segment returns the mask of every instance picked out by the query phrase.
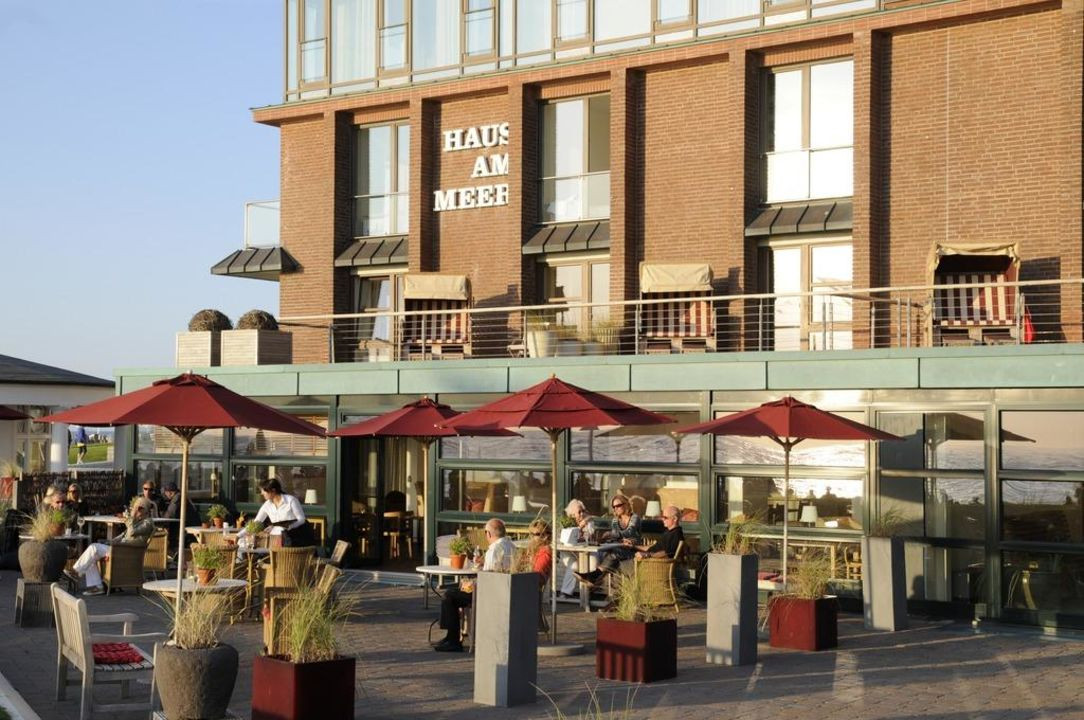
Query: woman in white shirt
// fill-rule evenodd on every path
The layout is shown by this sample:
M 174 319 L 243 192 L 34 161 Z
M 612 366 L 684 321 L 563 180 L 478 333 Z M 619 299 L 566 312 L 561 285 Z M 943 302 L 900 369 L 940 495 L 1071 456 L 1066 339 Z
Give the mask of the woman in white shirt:
M 293 546 L 310 546 L 316 543 L 311 526 L 308 522 L 301 504 L 297 497 L 283 492 L 280 482 L 274 478 L 260 482 L 261 494 L 265 501 L 254 520 L 264 524 L 276 524 L 283 528 L 290 540 L 289 544 Z M 247 533 L 243 528 L 238 536 L 243 538 Z

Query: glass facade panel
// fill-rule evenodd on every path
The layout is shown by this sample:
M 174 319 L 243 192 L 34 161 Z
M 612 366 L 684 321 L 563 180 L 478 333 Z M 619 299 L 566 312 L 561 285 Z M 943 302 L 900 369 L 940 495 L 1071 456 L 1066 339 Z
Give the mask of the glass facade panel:
M 657 0 L 657 21 L 661 24 L 667 24 L 684 23 L 690 19 L 690 0 Z
M 651 0 L 595 0 L 595 23 L 594 32 L 596 41 L 601 41 L 651 33 Z
M 595 96 L 590 98 L 550 103 L 542 107 L 542 220 L 546 222 L 608 217 L 610 212 L 609 141 L 609 96 Z
M 412 0 L 413 68 L 419 70 L 456 65 L 460 59 L 459 39 L 460 35 L 460 10 L 459 3 L 445 0 Z
M 551 461 L 549 436 L 540 429 L 524 428 L 517 430 L 522 437 L 443 437 L 440 442 L 440 454 L 442 459 L 451 460 L 473 459 L 492 460 Z
M 880 467 L 886 469 L 911 470 L 934 469 L 981 470 L 985 467 L 984 434 L 984 421 L 982 413 L 966 412 L 886 412 L 877 414 L 877 427 L 903 438 L 903 442 L 885 442 L 878 445 Z
M 262 504 L 263 500 L 259 490 L 260 483 L 271 478 L 278 479 L 283 488 L 284 493 L 294 495 L 301 502 L 305 501 L 307 491 L 312 490 L 316 492 L 316 503 L 309 503 L 318 505 L 326 503 L 327 479 L 327 470 L 325 465 L 234 465 L 232 478 L 233 498 L 237 503 L 251 503 Z
M 863 480 L 859 478 L 812 478 L 792 477 L 790 481 L 790 493 L 788 497 L 789 515 L 788 521 L 792 527 L 812 527 L 825 530 L 858 530 L 862 529 L 863 501 Z M 748 518 L 756 517 L 763 525 L 782 526 L 784 513 L 783 477 L 743 476 L 720 476 L 718 480 L 718 520 L 723 521 L 741 515 Z M 799 524 L 805 506 L 816 507 L 815 520 Z M 810 511 L 806 511 L 806 517 L 810 517 Z
M 465 54 L 469 56 L 486 56 L 492 54 L 494 49 L 494 17 L 493 0 L 469 0 L 467 7 L 467 14 L 465 20 L 465 35 L 466 43 Z
M 678 426 L 633 426 L 602 430 L 593 429 L 575 430 L 570 433 L 570 456 L 573 461 L 593 462 L 648 463 L 695 463 L 699 462 L 701 435 L 680 435 L 670 432 L 668 428 Z M 675 418 L 679 425 L 693 424 L 699 420 L 699 412 L 669 412 L 663 411 L 667 416 Z
M 1084 501 L 1084 482 L 1052 481 L 1005 480 L 1001 483 L 1002 523 L 1003 539 L 1009 541 L 1027 541 L 1057 543 L 1084 543 L 1084 532 L 1082 528 Z
M 905 572 L 908 579 L 907 586 L 908 600 L 967 603 L 983 602 L 985 597 L 986 575 L 985 558 L 981 548 L 943 548 L 920 543 L 907 542 L 905 546 Z
M 772 81 L 771 98 L 772 102 L 771 127 L 769 150 L 775 152 L 803 149 L 803 73 L 801 69 L 775 73 L 771 77 Z
M 983 478 L 926 478 L 925 483 L 925 536 L 933 538 L 945 538 L 981 540 L 985 537 L 986 520 L 985 485 Z M 881 483 L 892 483 L 896 478 L 884 478 Z
M 297 76 L 298 64 L 297 60 L 298 46 L 298 0 L 287 0 L 286 43 L 286 86 L 288 90 L 296 89 L 298 85 Z
M 790 459 L 792 466 L 853 467 L 858 468 L 865 467 L 865 443 L 860 441 L 809 440 L 801 442 L 792 449 Z M 782 465 L 784 461 L 784 450 L 771 439 L 759 437 L 715 436 L 715 464 L 763 465 Z M 835 414 L 863 423 L 865 417 L 864 413 L 840 412 Z M 716 417 L 724 417 L 729 412 L 718 412 Z
M 355 237 L 390 235 L 408 233 L 409 203 L 409 125 L 404 124 L 358 128 L 355 144 L 354 171 L 355 195 L 354 228 Z
M 588 20 L 588 0 L 557 0 L 558 38 L 562 41 L 574 40 L 587 37 L 589 33 Z
M 534 0 L 516 0 L 516 51 L 520 54 L 535 52 L 550 49 L 552 32 L 551 19 L 551 3 Z
M 760 14 L 760 0 L 698 0 L 698 22 L 706 23 Z
M 162 426 L 144 425 L 138 425 L 136 431 L 136 452 L 142 454 L 180 454 L 182 450 L 182 444 L 179 437 Z M 190 445 L 190 454 L 197 455 L 221 455 L 223 451 L 224 435 L 224 429 L 210 429 L 202 432 L 193 439 Z
M 1003 468 L 1054 471 L 1084 471 L 1084 432 L 1080 432 L 1084 424 L 1084 411 L 1007 411 L 1001 413 L 1001 464 Z
M 1084 614 L 1084 555 L 1053 553 L 1004 552 L 1002 558 L 1003 604 L 1007 608 L 1080 616 Z
M 332 52 L 331 81 L 335 83 L 358 79 L 375 77 L 376 71 L 376 58 L 375 49 L 377 0 L 331 0 L 331 30 Z
M 809 147 L 814 148 L 826 148 L 853 145 L 853 61 L 815 64 L 810 69 Z
M 326 457 L 328 439 L 324 437 L 307 436 L 291 434 L 274 431 L 245 428 L 237 428 L 234 432 L 234 454 L 245 456 L 283 456 Z M 320 415 L 298 416 L 304 420 L 324 428 L 327 428 L 327 417 Z
M 657 500 L 663 509 L 673 504 L 680 509 L 682 522 L 697 522 L 699 518 L 699 484 L 695 475 L 682 475 L 659 473 L 623 473 L 573 472 L 571 496 L 582 501 L 591 515 L 604 516 L 610 513 L 610 500 L 617 494 L 622 494 L 630 499 L 634 512 L 645 517 L 648 502 Z
M 523 496 L 527 510 L 524 514 L 532 517 L 544 508 L 548 508 L 551 501 L 550 473 L 546 471 L 483 469 L 445 469 L 442 473 L 440 504 L 441 510 L 487 513 L 510 513 L 516 496 Z
M 775 152 L 767 156 L 767 198 L 769 202 L 809 198 L 809 183 L 808 152 L 800 150 L 788 152 Z
M 208 501 L 212 499 L 224 497 L 221 485 L 222 463 L 214 462 L 189 461 L 188 496 L 195 502 Z M 159 489 L 167 482 L 176 483 L 179 488 L 181 481 L 180 460 L 137 460 L 135 466 L 138 483 L 153 481 Z
M 809 198 L 845 197 L 853 195 L 853 148 L 837 148 L 839 149 L 810 151 L 809 156 Z

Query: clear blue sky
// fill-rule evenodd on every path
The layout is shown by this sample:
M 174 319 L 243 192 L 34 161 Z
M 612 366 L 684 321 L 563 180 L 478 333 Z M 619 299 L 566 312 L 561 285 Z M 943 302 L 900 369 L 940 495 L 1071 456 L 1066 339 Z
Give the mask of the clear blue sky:
M 6 70 L 0 105 L 0 334 L 0 353 L 109 378 L 117 367 L 172 366 L 175 335 L 201 307 L 219 308 L 234 320 L 254 307 L 278 313 L 278 283 L 210 275 L 210 267 L 243 244 L 243 203 L 279 197 L 278 130 L 251 122 L 250 108 L 282 102 L 282 3 L 278 0 L 0 0 L 0 66 Z

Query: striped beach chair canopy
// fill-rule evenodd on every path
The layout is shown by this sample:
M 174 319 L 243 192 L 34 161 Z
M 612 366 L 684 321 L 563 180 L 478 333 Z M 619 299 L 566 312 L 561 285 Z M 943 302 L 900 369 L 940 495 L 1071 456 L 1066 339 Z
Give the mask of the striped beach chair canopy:
M 937 244 L 931 256 L 930 265 L 934 285 L 939 286 L 934 292 L 934 321 L 942 327 L 1012 327 L 1016 322 L 1016 302 L 1017 288 L 1004 285 L 1018 280 L 1019 257 L 1016 244 L 995 245 L 991 244 Z
M 403 295 L 406 311 L 425 311 L 433 314 L 409 315 L 405 318 L 403 337 L 407 343 L 469 343 L 470 331 L 470 317 L 467 311 L 470 306 L 469 282 L 466 276 L 431 273 L 419 273 L 404 275 Z
M 642 263 L 640 271 L 640 286 L 643 299 L 664 301 L 642 305 L 642 335 L 649 338 L 705 338 L 714 336 L 714 315 L 709 297 L 712 293 L 712 271 L 708 264 L 668 264 Z

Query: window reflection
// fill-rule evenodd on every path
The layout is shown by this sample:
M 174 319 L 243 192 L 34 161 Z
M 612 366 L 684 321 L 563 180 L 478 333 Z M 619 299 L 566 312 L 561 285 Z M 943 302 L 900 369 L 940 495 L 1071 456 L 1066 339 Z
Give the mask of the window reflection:
M 1039 553 L 1005 552 L 1002 559 L 1003 599 L 1005 607 L 1018 609 L 1084 615 L 1084 555 L 1074 555 L 1055 553 Z
M 700 414 L 693 412 L 667 412 L 663 413 L 677 420 L 677 424 L 657 426 L 632 426 L 601 430 L 597 429 L 575 430 L 570 435 L 570 455 L 572 460 L 588 462 L 670 463 L 695 463 L 699 462 L 701 435 L 680 435 L 672 432 L 672 428 L 697 422 Z
M 855 467 L 865 467 L 866 443 L 859 441 L 810 440 L 804 440 L 794 447 L 790 456 L 791 466 Z M 766 437 L 715 436 L 715 464 L 765 465 L 784 465 L 784 451 L 778 444 Z M 837 414 L 859 422 L 864 422 L 864 413 L 843 412 Z M 723 417 L 730 412 L 719 412 L 716 417 Z
M 286 433 L 247 428 L 236 428 L 234 436 L 234 453 L 238 455 L 251 456 L 326 456 L 328 439 L 324 437 L 298 435 Z M 328 427 L 326 416 L 299 416 L 304 420 L 324 428 Z
M 136 436 L 136 452 L 144 454 L 180 454 L 182 450 L 182 443 L 179 437 L 164 427 L 151 425 L 138 425 Z M 190 446 L 190 454 L 197 455 L 221 455 L 223 451 L 225 430 L 220 429 L 204 430 L 192 440 Z
M 441 510 L 486 513 L 501 513 L 520 512 L 534 515 L 544 510 L 548 511 L 551 497 L 550 472 L 539 471 L 485 469 L 445 469 L 442 474 L 441 494 L 440 499 Z
M 983 601 L 985 596 L 986 570 L 983 550 L 979 548 L 944 548 L 911 542 L 905 544 L 905 572 L 910 581 L 908 585 L 908 599 L 941 602 L 958 602 L 971 603 Z
M 195 502 L 205 501 L 223 497 L 221 482 L 222 476 L 222 464 L 217 462 L 189 462 L 188 497 Z M 179 460 L 138 460 L 136 464 L 136 474 L 139 483 L 153 481 L 160 490 L 165 483 L 172 482 L 181 487 L 181 464 Z
M 862 526 L 863 480 L 857 478 L 791 478 L 788 499 L 783 503 L 783 478 L 748 476 L 721 476 L 719 480 L 718 494 L 719 502 L 719 519 L 723 521 L 741 515 L 747 518 L 756 518 L 762 525 L 783 526 L 784 503 L 789 513 L 788 522 L 791 526 L 802 526 L 830 530 L 836 529 L 859 530 Z
M 903 438 L 902 442 L 881 443 L 878 448 L 881 467 L 887 469 L 971 469 L 980 470 L 985 467 L 985 426 L 983 413 L 914 412 L 910 413 L 879 413 L 877 421 L 879 428 Z
M 1057 470 L 1081 470 L 1084 466 L 1084 435 L 1080 429 L 1084 420 L 1084 411 L 1006 411 L 1001 414 L 1001 466 L 1006 469 Z
M 327 469 L 325 465 L 277 465 L 234 465 L 232 479 L 234 500 L 239 503 L 252 503 L 261 504 L 263 500 L 259 488 L 260 483 L 271 478 L 278 479 L 285 493 L 296 496 L 303 504 L 324 504 L 326 494 L 326 475 Z
M 1084 543 L 1082 528 L 1084 500 L 1084 482 L 1007 480 L 1002 482 L 1003 533 L 1004 540 Z
M 472 459 L 540 461 L 551 461 L 551 449 L 549 436 L 540 429 L 530 428 L 523 428 L 516 431 L 523 437 L 480 437 L 458 436 L 441 438 L 441 459 Z
M 642 517 L 657 517 L 655 511 L 674 505 L 680 509 L 682 522 L 697 522 L 699 518 L 699 484 L 696 476 L 655 473 L 597 473 L 575 472 L 572 477 L 571 497 L 581 500 L 592 515 L 604 515 L 610 512 L 609 502 L 615 494 L 623 494 L 630 499 L 634 511 Z M 658 502 L 657 509 L 652 502 Z

